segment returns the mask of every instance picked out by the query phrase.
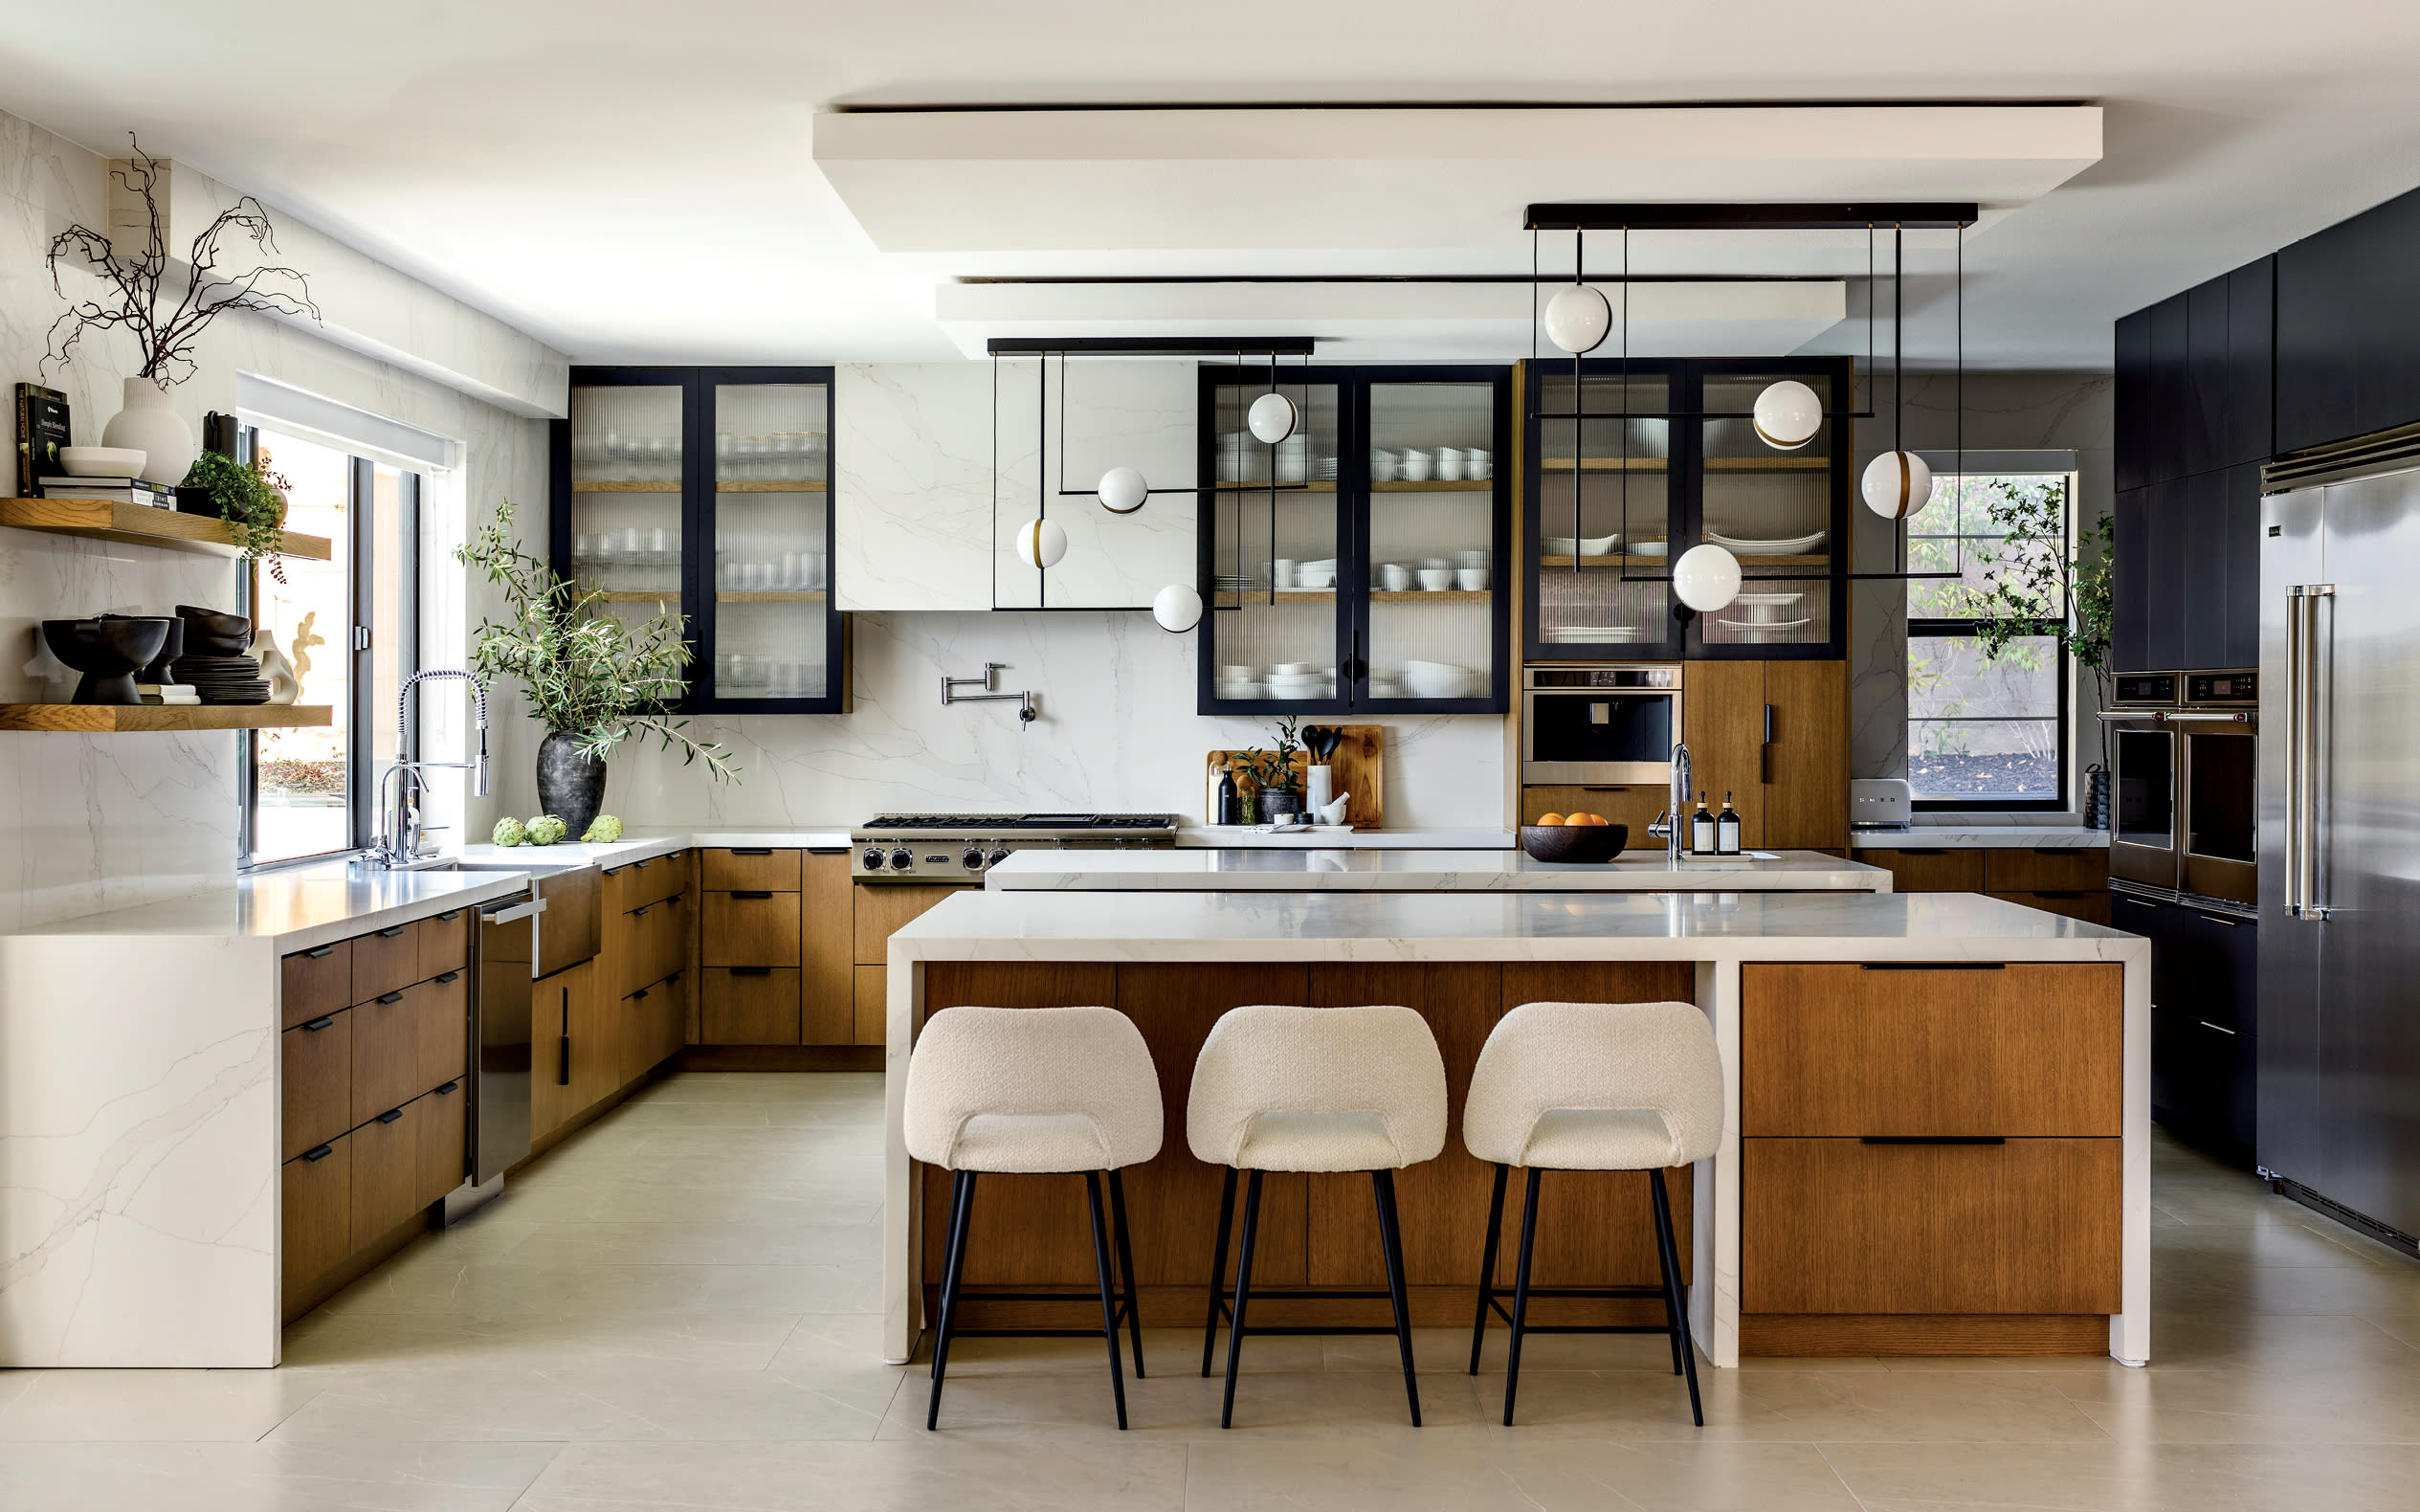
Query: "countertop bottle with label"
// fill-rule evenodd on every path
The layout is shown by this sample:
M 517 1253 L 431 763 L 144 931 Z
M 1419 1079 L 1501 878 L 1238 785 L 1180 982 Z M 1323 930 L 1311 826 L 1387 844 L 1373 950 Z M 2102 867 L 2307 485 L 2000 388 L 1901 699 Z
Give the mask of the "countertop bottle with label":
M 1742 854 L 1742 820 L 1732 804 L 1730 792 L 1726 792 L 1724 804 L 1716 818 L 1716 850 L 1720 856 L 1738 856 Z
M 1698 806 L 1690 820 L 1690 850 L 1694 855 L 1713 855 L 1717 848 L 1717 828 L 1714 816 L 1705 804 L 1705 793 L 1700 790 Z

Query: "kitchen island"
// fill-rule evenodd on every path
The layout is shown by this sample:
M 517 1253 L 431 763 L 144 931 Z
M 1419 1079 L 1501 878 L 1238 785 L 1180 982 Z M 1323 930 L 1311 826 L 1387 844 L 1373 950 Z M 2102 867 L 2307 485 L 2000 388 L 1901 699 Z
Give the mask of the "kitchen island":
M 1408 1279 L 1416 1323 L 1466 1327 L 1476 1301 L 1490 1172 L 1459 1146 L 1459 1094 L 1488 1030 L 1508 1008 L 1531 1000 L 1693 1001 L 1709 1014 L 1725 1067 L 1725 1124 L 1719 1152 L 1677 1187 L 1694 1328 L 1714 1364 L 1734 1367 L 1743 1354 L 2102 1353 L 2138 1365 L 2149 1358 L 2149 945 L 2139 937 L 1973 895 L 1748 893 L 1691 894 L 1090 893 L 1080 899 L 1008 890 L 954 896 L 890 939 L 883 1357 L 908 1360 L 925 1323 L 946 1177 L 909 1161 L 900 1133 L 907 1054 L 927 1011 L 960 1003 L 1018 1007 L 1110 1003 L 1135 1019 L 1159 1067 L 1168 1132 L 1160 1156 L 1127 1171 L 1143 1310 L 1151 1323 L 1192 1326 L 1203 1317 L 1219 1177 L 1187 1152 L 1183 1114 L 1193 1054 L 1221 1012 L 1246 1003 L 1402 1003 L 1426 1014 L 1446 1059 L 1454 1129 L 1443 1157 L 1401 1173 Z M 982 1313 L 985 1287 L 1065 1287 L 1097 1307 L 1076 1183 L 1005 1177 L 968 1249 L 969 1319 Z M 1573 1172 L 1549 1183 L 1539 1284 L 1620 1287 L 1654 1279 L 1642 1176 Z M 1269 1285 L 1368 1285 L 1377 1260 L 1350 1178 L 1296 1176 L 1276 1185 Z M 1274 1293 L 1265 1303 L 1273 1323 L 1342 1319 L 1335 1303 L 1299 1319 Z M 1572 1321 L 1620 1321 L 1623 1303 L 1570 1303 Z M 998 1303 L 999 1318 L 1032 1323 L 1056 1304 Z
M 1892 891 L 1890 871 L 1811 851 L 1757 852 L 1734 856 L 1685 856 L 1672 863 L 1661 850 L 1626 851 L 1610 863 L 1584 864 L 1538 861 L 1521 850 L 1184 849 L 1147 851 L 1036 850 L 1018 852 L 988 870 L 985 885 L 998 891 L 1330 892 L 1673 892 Z

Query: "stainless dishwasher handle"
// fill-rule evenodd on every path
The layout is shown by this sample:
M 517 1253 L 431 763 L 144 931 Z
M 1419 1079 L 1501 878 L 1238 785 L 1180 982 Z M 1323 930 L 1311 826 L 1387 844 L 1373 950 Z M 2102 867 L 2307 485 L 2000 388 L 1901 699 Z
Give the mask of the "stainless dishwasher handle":
M 492 910 L 482 909 L 480 916 L 483 923 L 504 923 L 533 917 L 547 910 L 547 900 L 535 899 L 500 909 Z

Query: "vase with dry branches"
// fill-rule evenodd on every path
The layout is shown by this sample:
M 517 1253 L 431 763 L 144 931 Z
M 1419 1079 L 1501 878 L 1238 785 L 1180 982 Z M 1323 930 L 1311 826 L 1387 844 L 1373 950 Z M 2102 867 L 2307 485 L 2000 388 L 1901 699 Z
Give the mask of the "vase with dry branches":
M 133 156 L 109 173 L 113 181 L 141 198 L 144 211 L 142 245 L 118 245 L 104 233 L 75 223 L 53 238 L 47 259 L 56 291 L 70 306 L 53 324 L 40 370 L 70 361 L 87 333 L 122 330 L 133 337 L 139 348 L 139 371 L 124 380 L 124 409 L 104 429 L 103 444 L 139 449 L 147 455 L 141 476 L 165 486 L 183 482 L 196 453 L 192 433 L 168 403 L 166 390 L 195 373 L 194 347 L 214 319 L 231 310 L 321 319 L 301 271 L 261 261 L 243 273 L 221 266 L 238 237 L 272 255 L 278 251 L 268 211 L 253 196 L 243 195 L 194 236 L 178 264 L 168 257 L 166 207 L 161 202 L 167 166 L 144 153 L 132 137 Z M 71 298 L 63 285 L 61 269 L 73 266 L 90 274 L 102 287 L 90 297 Z

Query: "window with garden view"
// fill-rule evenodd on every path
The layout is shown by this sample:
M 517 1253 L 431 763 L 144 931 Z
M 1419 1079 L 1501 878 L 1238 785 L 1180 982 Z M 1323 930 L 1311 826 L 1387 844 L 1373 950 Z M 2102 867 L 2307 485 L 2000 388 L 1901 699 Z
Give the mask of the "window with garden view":
M 1917 806 L 1939 809 L 2058 811 L 2066 808 L 2070 676 L 2067 628 L 2076 586 L 2072 582 L 2073 474 L 1939 475 L 1931 500 L 1906 523 L 1908 570 L 1957 575 L 1908 582 L 1908 771 Z

